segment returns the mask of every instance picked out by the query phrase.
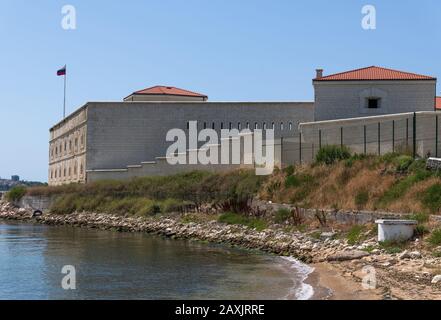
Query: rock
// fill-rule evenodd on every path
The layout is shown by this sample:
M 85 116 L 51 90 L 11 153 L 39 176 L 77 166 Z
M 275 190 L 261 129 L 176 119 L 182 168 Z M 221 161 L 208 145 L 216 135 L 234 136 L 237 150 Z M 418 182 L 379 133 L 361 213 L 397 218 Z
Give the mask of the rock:
M 421 253 L 418 251 L 412 251 L 414 252 L 410 252 L 410 255 L 411 259 L 421 259 L 422 257 Z
M 432 279 L 431 283 L 434 284 L 436 284 L 440 282 L 441 282 L 441 275 L 437 275 Z
M 399 253 L 398 257 L 400 260 L 409 259 L 411 258 L 410 253 L 407 250 L 403 251 L 400 255 Z
M 382 251 L 378 249 L 374 249 L 370 252 L 373 254 L 380 254 L 381 252 Z
M 331 239 L 336 236 L 337 233 L 333 232 L 323 232 L 322 234 L 321 232 L 320 238 L 323 240 Z
M 402 260 L 407 259 L 421 259 L 422 257 L 421 253 L 418 251 L 408 252 L 410 251 L 405 250 L 397 257 Z
M 329 261 L 344 261 L 360 259 L 364 257 L 369 256 L 369 253 L 364 251 L 354 250 L 350 251 L 348 251 L 339 253 L 334 255 L 329 256 L 327 259 Z

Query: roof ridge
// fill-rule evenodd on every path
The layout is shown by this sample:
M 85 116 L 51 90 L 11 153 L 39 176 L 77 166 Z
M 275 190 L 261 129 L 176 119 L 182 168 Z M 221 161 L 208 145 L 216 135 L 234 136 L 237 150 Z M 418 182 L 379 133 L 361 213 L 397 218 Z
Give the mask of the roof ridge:
M 354 80 L 366 80 L 370 78 L 371 81 L 376 79 L 381 80 L 394 80 L 395 77 L 397 81 L 398 80 L 436 80 L 436 77 L 415 73 L 393 69 L 380 66 L 371 65 L 371 66 L 365 67 L 346 71 L 327 75 L 319 78 L 312 79 L 316 81 L 327 80 L 350 80 L 352 74 Z

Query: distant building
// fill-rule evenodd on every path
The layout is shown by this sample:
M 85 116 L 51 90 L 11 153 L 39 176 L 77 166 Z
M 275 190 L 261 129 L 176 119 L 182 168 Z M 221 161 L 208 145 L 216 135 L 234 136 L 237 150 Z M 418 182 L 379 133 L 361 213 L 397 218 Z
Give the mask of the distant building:
M 20 181 L 20 177 L 17 175 L 12 175 L 11 178 L 12 181 L 15 182 L 16 182 Z

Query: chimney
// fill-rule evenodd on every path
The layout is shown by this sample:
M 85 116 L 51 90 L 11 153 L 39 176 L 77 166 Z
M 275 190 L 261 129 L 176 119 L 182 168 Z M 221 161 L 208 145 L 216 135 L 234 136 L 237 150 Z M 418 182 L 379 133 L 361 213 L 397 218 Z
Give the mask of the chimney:
M 323 69 L 316 69 L 316 79 L 319 79 L 323 77 Z

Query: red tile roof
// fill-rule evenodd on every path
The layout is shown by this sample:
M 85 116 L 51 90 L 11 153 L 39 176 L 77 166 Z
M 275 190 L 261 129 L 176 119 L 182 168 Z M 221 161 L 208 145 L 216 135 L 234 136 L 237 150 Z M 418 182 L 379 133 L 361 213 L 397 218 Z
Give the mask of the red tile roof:
M 164 95 L 183 96 L 194 97 L 209 98 L 205 95 L 186 90 L 174 87 L 166 86 L 155 86 L 153 87 L 152 87 L 137 91 L 132 94 L 139 95 Z
M 405 72 L 390 69 L 374 66 L 363 68 L 331 75 L 320 77 L 322 78 L 315 78 L 314 81 L 349 81 L 353 80 L 357 81 L 370 80 L 436 80 L 436 78 L 428 76 Z
M 440 110 L 441 110 L 441 97 L 439 96 L 437 97 L 435 97 L 435 109 Z

